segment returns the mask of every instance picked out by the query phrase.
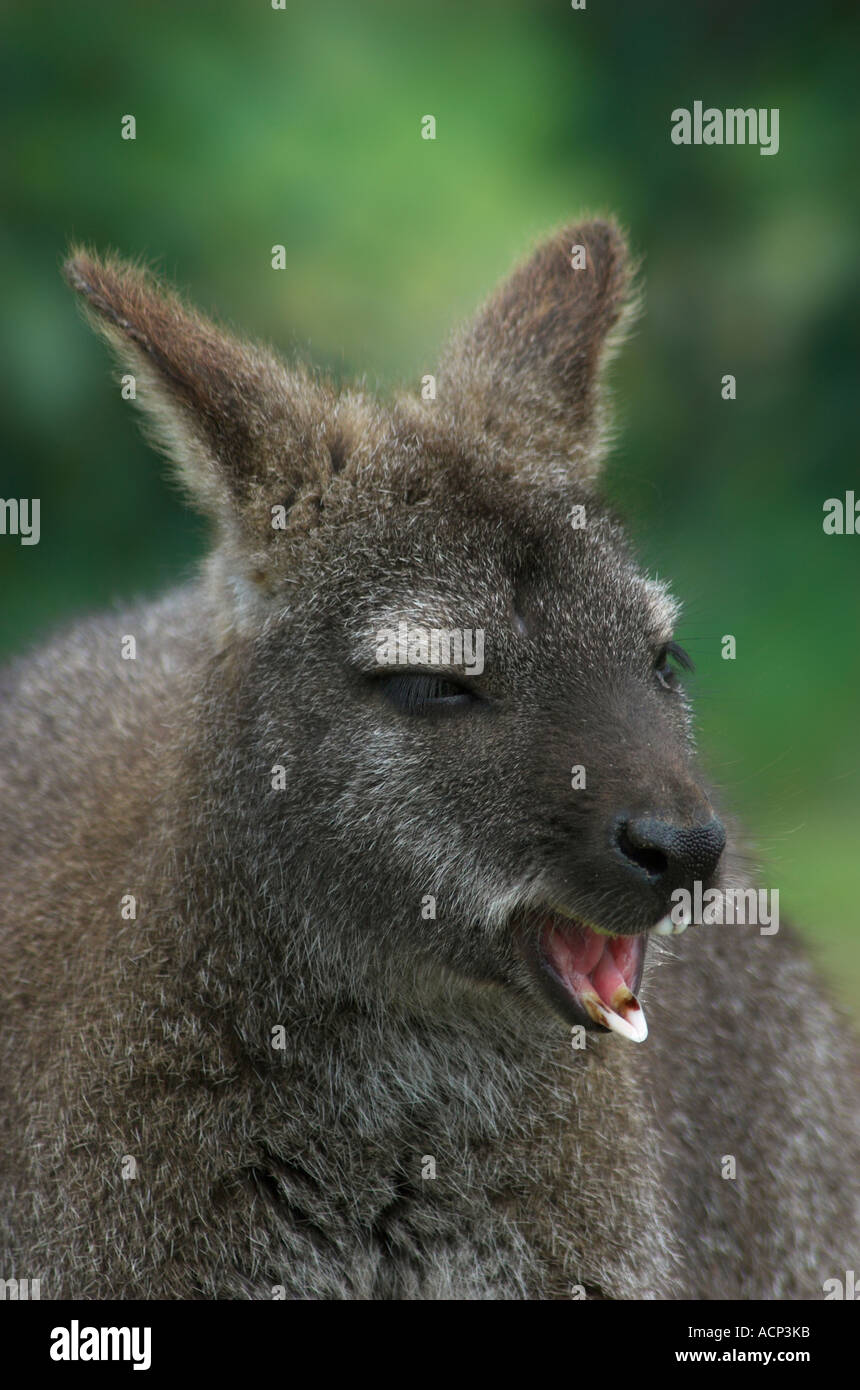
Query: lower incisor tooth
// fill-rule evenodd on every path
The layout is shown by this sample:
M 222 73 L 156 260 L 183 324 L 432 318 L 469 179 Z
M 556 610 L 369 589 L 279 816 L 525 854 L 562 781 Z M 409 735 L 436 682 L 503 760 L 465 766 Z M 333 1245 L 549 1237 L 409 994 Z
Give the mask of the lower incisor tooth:
M 624 1021 L 632 1031 L 631 1041 L 644 1042 L 649 1034 L 644 1013 L 637 1001 L 635 1009 L 630 1009 Z
M 642 1042 L 647 1038 L 647 1025 L 643 1011 L 633 995 L 629 995 L 632 1003 L 627 1005 L 627 1018 L 606 1006 L 596 994 L 583 995 L 583 1003 L 591 1018 L 596 1022 L 629 1041 Z

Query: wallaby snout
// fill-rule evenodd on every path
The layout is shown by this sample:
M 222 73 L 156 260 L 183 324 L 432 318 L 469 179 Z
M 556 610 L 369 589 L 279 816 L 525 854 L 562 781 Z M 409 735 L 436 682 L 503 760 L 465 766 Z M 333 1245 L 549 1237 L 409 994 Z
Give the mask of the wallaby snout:
M 726 833 L 722 823 L 715 815 L 705 823 L 693 824 L 675 823 L 650 815 L 628 817 L 621 815 L 614 825 L 613 844 L 629 872 L 642 882 L 670 893 L 679 888 L 690 888 L 695 880 L 707 885 L 715 874 L 726 844 Z

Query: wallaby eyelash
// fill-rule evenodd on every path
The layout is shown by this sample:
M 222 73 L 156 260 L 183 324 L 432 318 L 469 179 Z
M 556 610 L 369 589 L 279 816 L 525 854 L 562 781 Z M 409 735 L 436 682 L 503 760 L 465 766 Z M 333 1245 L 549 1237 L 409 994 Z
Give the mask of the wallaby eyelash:
M 676 641 L 669 641 L 663 645 L 658 654 L 658 659 L 668 657 L 672 657 L 683 670 L 691 673 L 695 671 L 695 666 L 689 654 Z
M 378 671 L 372 678 L 381 689 L 386 699 L 404 714 L 420 714 L 431 709 L 448 709 L 463 707 L 480 699 L 479 695 L 456 679 L 444 674 L 419 671 L 392 673 Z

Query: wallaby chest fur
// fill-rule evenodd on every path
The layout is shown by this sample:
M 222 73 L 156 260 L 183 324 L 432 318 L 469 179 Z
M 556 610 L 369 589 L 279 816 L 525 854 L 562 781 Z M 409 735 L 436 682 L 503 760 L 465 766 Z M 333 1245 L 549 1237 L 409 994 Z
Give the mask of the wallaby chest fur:
M 687 714 L 650 683 L 651 647 L 668 639 L 669 597 L 641 574 L 593 491 L 602 434 L 597 371 L 628 291 L 623 247 L 614 229 L 598 222 L 567 230 L 536 255 L 454 343 L 439 373 L 439 400 L 382 406 L 289 372 L 263 350 L 240 345 L 159 291 L 139 272 L 78 257 L 69 274 L 140 379 L 143 404 L 217 533 L 201 575 L 162 600 L 75 625 L 0 677 L 0 976 L 2 980 L 0 1276 L 42 1279 L 42 1297 L 293 1298 L 820 1297 L 824 1280 L 857 1263 L 857 1149 L 852 1043 L 787 929 L 769 938 L 750 927 L 692 927 L 684 936 L 649 938 L 642 991 L 651 1033 L 641 1046 L 597 1028 L 574 1048 L 570 1028 L 539 992 L 513 941 L 521 916 L 564 901 L 608 931 L 643 933 L 655 916 L 595 835 L 628 782 L 692 815 Z M 423 719 L 394 708 L 369 678 L 376 635 L 401 619 L 487 632 L 482 709 Z M 744 886 L 752 873 L 729 840 L 720 881 Z M 570 284 L 568 245 L 587 247 L 589 280 Z M 570 793 L 570 766 L 586 761 L 589 794 Z M 570 508 L 582 506 L 585 535 L 569 526 Z M 737 1177 L 722 1177 L 723 1156 L 736 1158 Z

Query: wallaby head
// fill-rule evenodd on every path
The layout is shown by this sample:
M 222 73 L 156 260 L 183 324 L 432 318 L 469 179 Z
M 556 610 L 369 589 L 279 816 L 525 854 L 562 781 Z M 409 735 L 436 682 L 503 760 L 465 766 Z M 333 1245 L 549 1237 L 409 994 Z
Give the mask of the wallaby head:
M 258 930 L 287 932 L 307 992 L 390 991 L 407 977 L 427 1001 L 455 981 L 466 991 L 506 990 L 522 1008 L 643 1040 L 646 1028 L 638 998 L 649 928 L 667 930 L 672 890 L 714 880 L 726 838 L 692 762 L 690 714 L 676 668 L 686 660 L 672 638 L 676 608 L 664 586 L 644 576 L 595 490 L 606 438 L 600 374 L 630 312 L 632 272 L 617 228 L 597 221 L 569 227 L 540 247 L 454 339 L 437 370 L 435 399 L 399 398 L 385 406 L 354 390 L 341 391 L 212 325 L 138 268 L 78 251 L 65 272 L 136 380 L 137 398 L 195 502 L 216 524 L 207 573 L 210 704 L 208 803 L 223 807 L 198 830 L 253 901 Z M 236 711 L 229 739 L 217 732 Z

